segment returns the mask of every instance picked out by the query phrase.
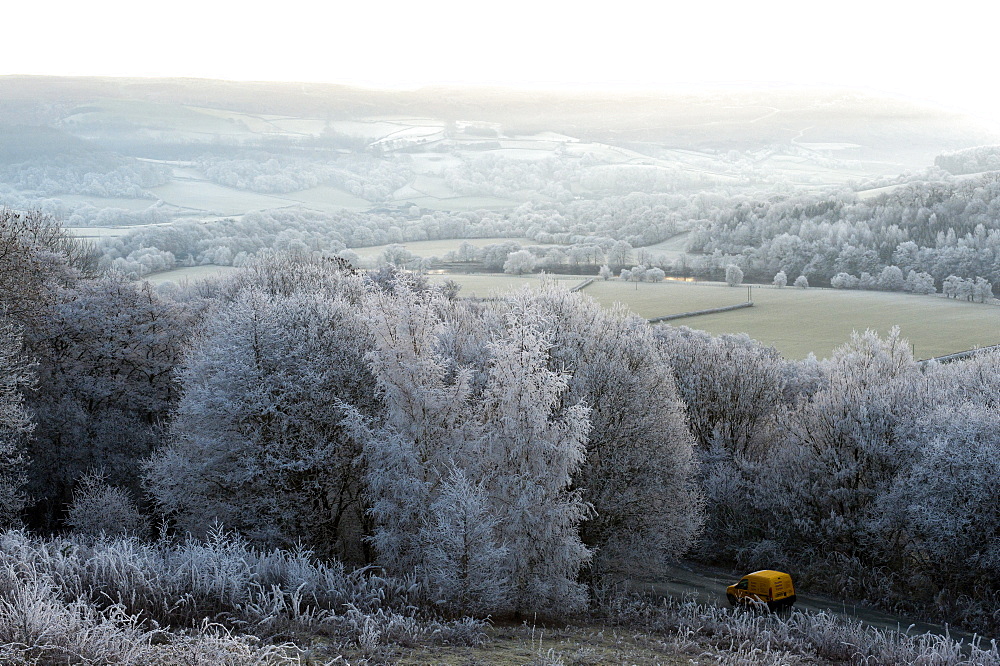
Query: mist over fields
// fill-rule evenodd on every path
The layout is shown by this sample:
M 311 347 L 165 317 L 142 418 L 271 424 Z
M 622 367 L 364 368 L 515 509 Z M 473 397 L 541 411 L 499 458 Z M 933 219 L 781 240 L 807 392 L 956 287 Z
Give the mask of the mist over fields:
M 880 630 L 831 614 L 769 615 L 714 607 L 718 597 L 661 601 L 627 594 L 672 577 L 679 566 L 715 567 L 724 577 L 761 568 L 791 571 L 800 594 L 876 607 L 901 625 L 932 620 L 995 637 L 999 616 L 1000 351 L 996 349 L 1000 274 L 1000 136 L 969 118 L 897 99 L 844 90 L 701 91 L 675 95 L 571 93 L 457 88 L 382 91 L 318 84 L 0 76 L 0 528 L 0 660 L 21 663 L 233 664 L 434 662 L 459 655 L 470 663 L 654 663 L 711 658 L 725 663 L 1000 664 L 997 643 Z M 549 628 L 578 623 L 544 644 L 533 623 Z

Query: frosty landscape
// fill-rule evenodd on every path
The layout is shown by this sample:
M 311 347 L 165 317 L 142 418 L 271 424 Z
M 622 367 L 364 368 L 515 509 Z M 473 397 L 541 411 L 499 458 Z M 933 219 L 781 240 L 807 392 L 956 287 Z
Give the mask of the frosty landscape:
M 0 76 L 0 662 L 18 664 L 685 664 L 1000 664 L 1000 613 L 1000 353 L 994 285 L 1000 284 L 1000 135 L 965 116 L 849 90 L 789 90 L 629 96 L 481 89 L 370 90 L 331 85 L 95 78 Z M 736 579 L 755 568 L 789 571 L 802 595 L 821 601 L 778 614 L 725 606 L 725 589 L 698 595 L 685 570 Z

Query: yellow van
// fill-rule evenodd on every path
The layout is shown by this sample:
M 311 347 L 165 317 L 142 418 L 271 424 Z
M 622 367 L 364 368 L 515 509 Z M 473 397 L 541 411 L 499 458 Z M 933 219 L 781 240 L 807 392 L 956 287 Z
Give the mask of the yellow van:
M 737 584 L 727 587 L 727 600 L 734 606 L 741 603 L 765 603 L 769 609 L 776 610 L 789 607 L 795 602 L 796 598 L 791 576 L 786 573 L 770 570 L 762 570 L 745 575 Z

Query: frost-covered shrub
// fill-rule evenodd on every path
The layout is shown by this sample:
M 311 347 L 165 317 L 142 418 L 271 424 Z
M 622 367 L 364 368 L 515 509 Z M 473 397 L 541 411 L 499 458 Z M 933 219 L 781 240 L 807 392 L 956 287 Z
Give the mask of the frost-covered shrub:
M 743 272 L 741 268 L 734 264 L 728 264 L 725 269 L 725 280 L 728 286 L 732 287 L 739 286 L 743 280 Z
M 78 534 L 93 536 L 114 536 L 122 534 L 141 534 L 148 529 L 148 524 L 132 497 L 124 490 L 107 484 L 107 475 L 99 471 L 86 474 L 79 482 L 71 504 L 68 509 L 66 523 Z
M 800 275 L 794 282 L 795 287 L 804 289 L 809 287 L 808 278 L 804 275 Z
M 858 278 L 845 272 L 842 272 L 835 275 L 831 280 L 831 287 L 838 289 L 857 289 L 861 281 Z

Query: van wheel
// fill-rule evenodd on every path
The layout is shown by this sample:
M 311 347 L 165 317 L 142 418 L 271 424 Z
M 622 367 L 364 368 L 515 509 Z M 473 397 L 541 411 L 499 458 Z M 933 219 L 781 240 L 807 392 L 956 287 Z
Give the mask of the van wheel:
M 731 593 L 727 593 L 727 599 L 730 604 L 730 605 L 735 607 L 737 604 L 737 598 L 732 594 Z

